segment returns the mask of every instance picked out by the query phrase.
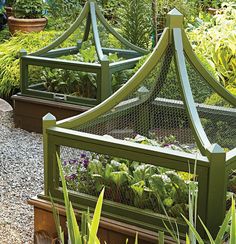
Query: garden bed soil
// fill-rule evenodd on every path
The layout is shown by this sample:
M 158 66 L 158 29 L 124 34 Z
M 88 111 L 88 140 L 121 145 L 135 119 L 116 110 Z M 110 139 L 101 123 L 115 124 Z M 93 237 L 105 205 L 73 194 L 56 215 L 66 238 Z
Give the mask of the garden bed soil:
M 105 240 L 107 244 L 116 243 L 120 243 L 118 244 L 126 243 L 126 239 L 128 238 L 130 244 L 134 243 L 134 237 L 138 231 L 139 244 L 150 244 L 157 243 L 157 233 L 140 228 L 132 225 L 126 224 L 106 218 L 102 217 L 100 223 L 98 235 L 99 239 L 100 239 L 101 243 L 105 243 Z M 56 238 L 56 230 L 52 213 L 51 202 L 43 200 L 36 197 L 29 200 L 28 203 L 34 207 L 34 228 L 35 232 L 42 231 L 46 231 L 51 238 Z M 56 203 L 56 207 L 59 213 L 62 227 L 66 231 L 65 224 L 66 219 L 65 214 L 65 207 Z M 169 237 L 165 237 L 165 243 L 170 244 L 175 242 Z M 79 216 L 79 211 L 75 211 L 77 216 Z
M 53 114 L 58 120 L 64 119 L 73 116 L 77 115 L 86 111 L 91 108 L 84 106 L 78 105 L 59 102 L 55 101 L 51 101 L 43 99 L 28 97 L 20 95 L 13 95 L 12 98 L 13 102 L 14 114 L 14 118 L 15 126 L 22 129 L 32 132 L 42 133 L 42 117 L 49 113 Z

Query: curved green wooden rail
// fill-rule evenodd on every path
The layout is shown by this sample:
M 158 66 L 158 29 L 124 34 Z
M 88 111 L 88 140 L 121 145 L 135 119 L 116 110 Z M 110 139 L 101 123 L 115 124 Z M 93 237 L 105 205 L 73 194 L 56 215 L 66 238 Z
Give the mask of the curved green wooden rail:
M 70 28 L 54 41 L 49 45 L 35 52 L 30 54 L 30 55 L 35 56 L 39 56 L 44 54 L 57 47 L 65 41 L 76 29 L 80 27 L 80 25 L 85 18 L 87 18 L 86 25 L 84 33 L 83 41 L 87 40 L 90 30 L 90 25 L 92 24 L 93 31 L 96 49 L 99 59 L 99 60 L 103 60 L 104 58 L 100 41 L 97 25 L 97 21 L 96 19 L 98 18 L 107 30 L 122 43 L 127 47 L 141 54 L 148 54 L 146 53 L 150 52 L 135 45 L 134 45 L 128 41 L 124 38 L 110 26 L 102 14 L 97 4 L 94 0 L 90 0 L 86 2 L 86 3 L 80 14 L 73 24 L 72 24 Z
M 175 50 L 175 56 L 177 72 L 181 86 L 182 89 L 181 89 L 183 97 L 184 104 L 194 133 L 197 144 L 200 150 L 203 155 L 206 155 L 206 148 L 209 148 L 211 144 L 208 139 L 206 134 L 201 123 L 194 101 L 188 77 L 187 71 L 183 49 L 181 30 L 180 28 L 174 28 L 173 31 L 173 35 Z
M 35 52 L 30 54 L 31 55 L 35 56 L 39 56 L 57 47 L 67 39 L 78 27 L 82 22 L 84 18 L 88 15 L 89 11 L 89 3 L 87 2 L 84 7 L 77 19 L 75 21 L 67 31 L 65 32 L 53 42 L 49 45 Z

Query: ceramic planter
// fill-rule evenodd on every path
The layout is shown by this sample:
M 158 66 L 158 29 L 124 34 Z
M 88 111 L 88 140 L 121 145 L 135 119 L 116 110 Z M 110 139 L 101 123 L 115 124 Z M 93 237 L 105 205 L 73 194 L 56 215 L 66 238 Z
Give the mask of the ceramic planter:
M 38 32 L 44 29 L 46 25 L 47 21 L 47 19 L 46 18 L 30 19 L 21 19 L 10 16 L 8 19 L 9 31 L 10 29 L 11 34 L 13 34 L 17 32 L 17 31 L 26 32 Z

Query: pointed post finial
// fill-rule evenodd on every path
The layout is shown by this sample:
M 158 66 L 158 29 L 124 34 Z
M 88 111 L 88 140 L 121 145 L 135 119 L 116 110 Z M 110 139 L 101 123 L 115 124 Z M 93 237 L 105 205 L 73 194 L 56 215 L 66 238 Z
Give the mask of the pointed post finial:
M 184 19 L 182 14 L 175 8 L 173 9 L 167 14 L 167 18 L 166 27 L 168 27 L 172 29 L 173 28 L 182 28 L 183 26 L 183 21 Z

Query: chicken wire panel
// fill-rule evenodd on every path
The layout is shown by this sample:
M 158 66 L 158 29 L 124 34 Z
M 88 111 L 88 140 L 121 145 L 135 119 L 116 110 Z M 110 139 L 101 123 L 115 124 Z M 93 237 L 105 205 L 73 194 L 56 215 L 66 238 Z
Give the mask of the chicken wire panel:
M 105 185 L 105 190 L 104 199 L 123 204 L 158 213 L 165 214 L 165 209 L 170 217 L 180 217 L 180 214 L 187 216 L 188 210 L 188 197 L 189 187 L 194 187 L 197 191 L 197 181 L 194 181 L 194 175 L 188 173 L 175 171 L 165 168 L 139 162 L 135 160 L 130 160 L 113 156 L 107 155 L 61 146 L 60 148 L 62 165 L 68 189 L 77 192 L 94 196 L 98 196 Z
M 236 108 L 229 104 L 225 99 L 221 97 L 211 88 L 203 77 L 196 71 L 194 67 L 187 62 L 187 67 L 189 78 L 194 100 L 204 129 L 211 143 L 217 143 L 223 147 L 227 149 L 232 149 L 236 147 Z
M 91 73 L 79 71 L 75 71 L 66 69 L 59 69 L 46 67 L 42 67 L 30 65 L 29 68 L 29 84 L 31 84 L 28 88 L 35 90 L 61 94 L 79 97 L 84 97 L 94 99 L 96 98 L 97 90 L 97 73 Z
M 181 144 L 186 143 L 186 146 L 191 148 L 195 147 L 194 142 L 193 135 L 190 128 L 187 114 L 183 108 L 183 103 L 181 97 L 180 89 L 177 78 L 175 67 L 172 47 L 170 46 L 160 61 L 144 81 L 125 99 L 119 104 L 108 112 L 97 118 L 93 121 L 87 123 L 74 129 L 81 131 L 94 134 L 101 135 L 107 134 L 119 139 L 125 139 L 126 137 L 133 138 L 137 135 L 144 136 L 148 138 L 157 140 L 161 143 L 168 141 L 169 137 Z

